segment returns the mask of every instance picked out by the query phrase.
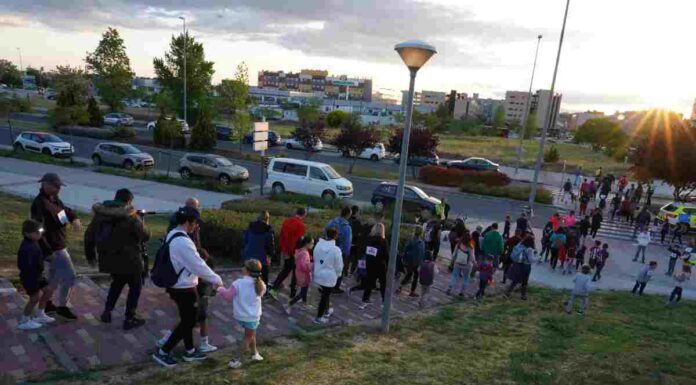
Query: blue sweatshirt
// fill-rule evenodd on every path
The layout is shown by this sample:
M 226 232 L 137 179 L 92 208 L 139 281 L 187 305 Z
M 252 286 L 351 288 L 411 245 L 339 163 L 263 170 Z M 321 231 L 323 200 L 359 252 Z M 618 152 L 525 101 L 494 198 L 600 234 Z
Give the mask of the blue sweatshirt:
M 341 249 L 341 251 L 344 256 L 348 256 L 350 255 L 352 240 L 352 230 L 349 221 L 345 218 L 339 216 L 329 221 L 325 229 L 325 234 L 327 229 L 332 228 L 336 228 L 338 231 L 338 238 L 336 241 L 337 246 Z
M 20 280 L 25 287 L 34 287 L 38 282 L 43 273 L 44 254 L 38 242 L 24 238 L 18 251 L 17 265 L 20 272 Z

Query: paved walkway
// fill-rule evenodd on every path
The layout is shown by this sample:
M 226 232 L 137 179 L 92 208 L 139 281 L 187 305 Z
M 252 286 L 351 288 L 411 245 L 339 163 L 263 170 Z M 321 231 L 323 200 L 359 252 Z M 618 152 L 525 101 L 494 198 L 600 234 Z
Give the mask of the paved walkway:
M 37 163 L 12 158 L 0 157 L 0 191 L 32 199 L 37 193 L 40 186 L 37 182 L 44 173 L 51 172 L 58 173 L 67 185 L 61 192 L 61 199 L 69 206 L 84 211 L 90 211 L 94 203 L 112 199 L 116 190 L 120 188 L 128 188 L 134 193 L 137 207 L 144 210 L 163 212 L 175 211 L 187 197 L 194 196 L 198 198 L 204 208 L 219 208 L 224 201 L 241 199 L 240 196 L 195 189 L 166 184 L 99 173 L 84 169 Z

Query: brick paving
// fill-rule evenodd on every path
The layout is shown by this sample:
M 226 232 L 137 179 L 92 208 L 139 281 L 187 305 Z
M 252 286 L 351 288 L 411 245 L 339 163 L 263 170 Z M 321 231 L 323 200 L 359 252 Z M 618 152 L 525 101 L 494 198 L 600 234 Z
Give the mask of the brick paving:
M 8 280 L 0 278 L 0 337 L 5 348 L 0 350 L 0 372 L 16 380 L 39 377 L 48 371 L 67 372 L 77 372 L 146 361 L 154 349 L 156 340 L 162 336 L 163 331 L 173 327 L 178 318 L 175 306 L 163 289 L 155 287 L 150 283 L 145 286 L 139 302 L 138 314 L 147 321 L 146 326 L 125 332 L 122 328 L 126 291 L 122 293 L 113 315 L 112 324 L 104 324 L 99 321 L 109 283 L 108 279 L 94 281 L 87 277 L 80 277 L 74 290 L 72 301 L 74 311 L 80 318 L 74 322 L 58 321 L 35 331 L 21 331 L 16 328 L 26 297 L 23 293 L 16 291 Z M 263 313 L 259 334 L 261 341 L 284 335 L 289 335 L 296 331 L 306 331 L 324 327 L 312 324 L 319 296 L 316 289 L 311 289 L 309 297 L 310 309 L 305 311 L 296 305 L 289 317 L 280 305 L 287 303 L 287 291 L 280 293 L 278 300 L 264 300 Z M 370 322 L 380 317 L 380 308 L 379 290 L 372 293 L 373 305 L 363 310 L 359 309 L 362 293 L 337 295 L 332 296 L 332 306 L 335 310 L 329 326 L 353 325 Z M 209 315 L 209 332 L 211 343 L 221 347 L 234 346 L 244 331 L 233 319 L 232 306 L 221 299 L 214 298 L 210 300 Z M 433 307 L 457 300 L 444 294 L 449 276 L 443 267 L 431 290 L 427 307 Z M 399 317 L 419 311 L 418 298 L 409 298 L 407 289 L 393 301 L 393 317 Z M 222 274 L 226 286 L 238 277 L 238 272 Z M 342 285 L 346 288 L 353 285 L 352 279 L 346 279 Z M 470 295 L 474 293 L 476 285 L 472 282 L 469 286 Z M 197 329 L 193 335 L 198 341 Z M 183 347 L 179 346 L 177 352 L 181 353 Z

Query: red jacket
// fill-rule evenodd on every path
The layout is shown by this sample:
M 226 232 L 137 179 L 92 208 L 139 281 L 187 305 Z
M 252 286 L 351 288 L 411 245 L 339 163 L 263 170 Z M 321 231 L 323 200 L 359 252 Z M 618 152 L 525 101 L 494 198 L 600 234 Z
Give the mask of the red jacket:
M 290 256 L 294 256 L 296 247 L 298 241 L 305 233 L 305 225 L 302 220 L 302 219 L 296 216 L 289 217 L 283 222 L 280 233 L 280 247 L 282 255 Z

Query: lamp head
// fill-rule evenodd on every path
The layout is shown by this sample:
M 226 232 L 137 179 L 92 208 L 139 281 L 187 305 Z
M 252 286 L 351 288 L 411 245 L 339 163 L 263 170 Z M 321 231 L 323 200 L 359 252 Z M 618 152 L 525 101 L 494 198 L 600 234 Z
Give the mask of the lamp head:
M 182 20 L 185 20 L 185 18 L 186 17 L 182 16 L 177 17 Z
M 434 46 L 419 40 L 410 40 L 397 44 L 394 48 L 398 53 L 408 68 L 416 71 L 419 69 L 437 52 Z

